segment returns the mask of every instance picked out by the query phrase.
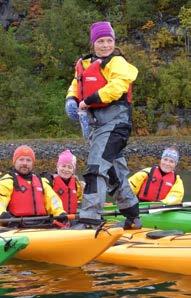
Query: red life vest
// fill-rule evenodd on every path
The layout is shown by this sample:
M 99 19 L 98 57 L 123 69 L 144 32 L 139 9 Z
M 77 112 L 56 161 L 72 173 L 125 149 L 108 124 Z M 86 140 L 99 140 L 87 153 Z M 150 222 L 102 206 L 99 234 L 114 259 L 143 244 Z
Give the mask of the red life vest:
M 101 72 L 100 65 L 103 61 L 100 59 L 98 59 L 91 63 L 87 69 L 84 69 L 82 62 L 82 58 L 81 58 L 77 61 L 76 66 L 77 80 L 77 84 L 78 100 L 81 101 L 90 96 L 101 88 L 103 87 L 107 84 L 107 80 L 104 77 Z M 128 91 L 124 98 L 126 98 L 128 103 L 132 103 L 132 84 L 130 84 L 129 87 Z M 110 104 L 102 103 L 95 103 L 90 105 L 91 108 L 101 108 L 106 107 Z
M 162 176 L 162 175 L 158 166 L 154 166 L 151 170 L 147 178 L 142 185 L 138 195 L 139 200 L 144 201 L 159 201 L 165 199 L 166 195 L 167 195 L 174 184 L 176 179 L 176 176 L 174 172 L 171 172 L 166 174 Z
M 53 187 L 54 191 L 58 194 L 62 201 L 63 207 L 65 211 L 69 214 L 75 214 L 77 211 L 77 201 L 78 203 L 77 193 L 76 180 L 75 176 L 73 176 L 71 177 L 69 182 L 68 185 L 65 184 L 63 180 L 60 176 L 56 175 L 54 178 L 53 183 Z
M 17 173 L 14 173 L 13 178 L 14 181 L 13 186 L 13 192 L 11 196 L 11 199 L 8 206 L 8 210 L 15 216 L 21 216 L 46 215 L 47 213 L 45 208 L 44 195 L 42 184 L 40 180 L 40 178 L 33 174 L 32 175 L 32 179 L 31 183 L 27 181 Z

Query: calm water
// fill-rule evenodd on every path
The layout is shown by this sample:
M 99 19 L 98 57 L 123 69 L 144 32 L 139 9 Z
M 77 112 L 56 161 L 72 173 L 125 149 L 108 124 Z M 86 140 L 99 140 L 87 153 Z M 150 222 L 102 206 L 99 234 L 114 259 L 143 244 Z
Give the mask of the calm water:
M 117 297 L 126 298 L 131 296 L 138 297 L 191 297 L 191 276 L 186 276 L 178 274 L 173 274 L 156 271 L 136 269 L 127 267 L 93 262 L 80 268 L 67 268 L 63 266 L 53 265 L 43 263 L 27 262 L 23 262 L 14 260 L 4 266 L 0 266 L 0 297 L 55 297 L 73 297 L 82 298 Z M 182 174 L 186 190 L 185 195 L 187 199 L 191 198 L 191 190 L 190 186 L 191 180 L 191 173 L 186 172 Z
M 100 297 L 123 297 L 125 298 L 130 296 L 141 297 L 181 297 L 190 296 L 191 292 L 191 276 L 187 276 L 171 274 L 161 272 L 146 270 L 140 270 L 121 266 L 109 265 L 93 262 L 79 269 L 67 268 L 63 266 L 41 264 L 33 262 L 26 262 L 22 264 L 18 261 L 0 268 L 1 280 L 0 297 L 5 295 L 9 297 L 75 297 L 79 298 Z

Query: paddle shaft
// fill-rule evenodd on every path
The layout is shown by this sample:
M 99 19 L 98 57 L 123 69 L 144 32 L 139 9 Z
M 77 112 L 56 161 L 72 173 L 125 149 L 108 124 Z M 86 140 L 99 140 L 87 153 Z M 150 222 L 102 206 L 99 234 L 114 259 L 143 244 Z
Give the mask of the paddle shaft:
M 144 214 L 149 213 L 149 214 L 161 212 L 177 210 L 181 210 L 190 209 L 191 207 L 191 202 L 183 202 L 185 203 L 170 206 L 164 205 L 160 206 L 156 206 L 147 208 L 140 208 L 139 212 L 140 214 Z M 47 220 L 57 220 L 61 219 L 64 220 L 64 217 L 62 216 L 54 216 L 48 215 L 47 216 L 43 216 L 23 217 L 15 217 L 3 219 L 0 218 L 0 223 L 10 223 L 10 222 L 14 223 L 18 223 L 30 221 Z M 122 215 L 121 211 L 115 210 L 114 211 L 101 213 L 104 216 L 115 216 Z M 66 220 L 73 220 L 78 218 L 78 214 L 66 214 Z
M 169 206 L 167 205 L 157 206 L 145 208 L 140 208 L 139 213 L 142 214 L 150 214 L 162 212 L 177 210 L 183 210 L 190 209 L 191 207 L 191 202 L 183 202 L 185 203 L 174 205 Z M 115 216 L 122 215 L 122 213 L 120 211 L 116 210 L 109 212 L 105 212 L 101 215 L 106 216 Z
M 41 216 L 25 217 L 14 217 L 2 219 L 0 217 L 0 223 L 20 223 L 30 221 L 48 220 L 57 220 L 62 219 L 63 221 L 64 217 L 62 216 L 52 216 L 49 215 L 45 216 Z M 66 220 L 73 220 L 77 217 L 76 216 L 75 214 L 66 214 Z

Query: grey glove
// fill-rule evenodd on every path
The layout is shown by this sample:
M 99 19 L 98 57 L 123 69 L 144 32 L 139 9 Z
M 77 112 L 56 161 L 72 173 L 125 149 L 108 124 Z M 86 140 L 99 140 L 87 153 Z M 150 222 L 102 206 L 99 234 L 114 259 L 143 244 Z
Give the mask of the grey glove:
M 0 214 L 0 219 L 8 219 L 13 217 L 10 213 L 5 211 L 6 212 L 2 212 L 1 216 Z

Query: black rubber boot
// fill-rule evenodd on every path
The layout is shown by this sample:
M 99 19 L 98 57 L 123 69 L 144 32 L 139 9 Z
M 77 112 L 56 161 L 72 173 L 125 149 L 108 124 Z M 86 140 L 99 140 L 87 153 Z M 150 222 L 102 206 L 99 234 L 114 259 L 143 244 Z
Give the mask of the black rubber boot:
M 142 226 L 139 216 L 139 204 L 137 203 L 131 207 L 123 209 L 120 209 L 121 214 L 126 218 L 123 228 L 125 229 L 123 230 L 132 229 L 140 229 Z
M 100 220 L 93 219 L 89 218 L 79 218 L 79 219 L 74 226 L 73 224 L 72 227 L 70 229 L 80 230 L 85 229 L 94 229 L 96 230 L 104 221 L 100 219 Z

